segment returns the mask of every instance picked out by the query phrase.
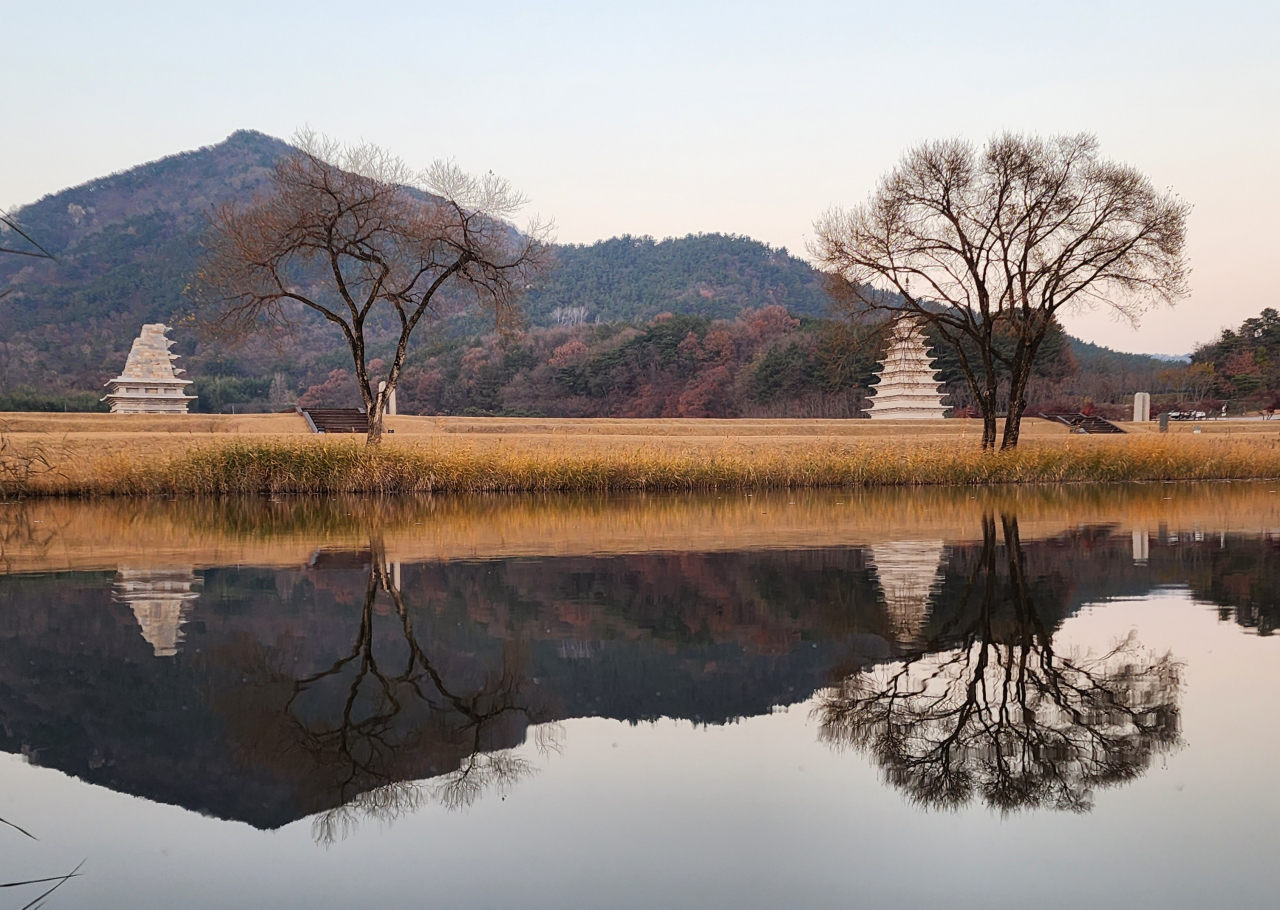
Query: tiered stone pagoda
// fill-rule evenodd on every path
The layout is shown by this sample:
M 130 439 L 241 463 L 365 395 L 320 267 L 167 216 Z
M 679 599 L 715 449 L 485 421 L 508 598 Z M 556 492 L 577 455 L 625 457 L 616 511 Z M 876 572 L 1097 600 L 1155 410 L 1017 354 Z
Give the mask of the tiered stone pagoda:
M 166 337 L 167 327 L 162 324 L 148 324 L 143 326 L 140 336 L 134 341 L 122 374 L 106 383 L 108 391 L 103 400 L 109 402 L 112 413 L 188 413 L 188 403 L 196 397 L 185 394 L 185 388 L 192 380 L 177 379 L 176 374 L 184 371 L 174 368 L 173 361 L 179 356 L 169 352 L 169 347 L 174 343 Z
M 931 419 L 944 418 L 947 407 L 942 404 L 943 398 L 930 355 L 925 345 L 922 330 L 911 317 L 900 317 L 894 325 L 888 350 L 877 373 L 879 380 L 873 387 L 869 415 L 873 419 Z

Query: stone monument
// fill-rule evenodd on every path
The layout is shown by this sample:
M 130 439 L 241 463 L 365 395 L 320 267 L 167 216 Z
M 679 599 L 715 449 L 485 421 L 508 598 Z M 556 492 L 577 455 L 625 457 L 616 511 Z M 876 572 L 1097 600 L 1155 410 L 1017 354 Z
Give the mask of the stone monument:
M 1150 394 L 1145 392 L 1135 393 L 1134 404 L 1134 411 L 1133 422 L 1150 422 Z
M 147 324 L 142 327 L 141 334 L 134 341 L 122 374 L 106 383 L 107 393 L 102 400 L 107 401 L 113 413 L 188 413 L 188 403 L 196 397 L 185 394 L 185 387 L 192 381 L 177 378 L 176 374 L 183 371 L 172 366 L 178 355 L 170 353 L 169 347 L 174 343 L 166 337 L 167 327 L 162 324 Z
M 873 386 L 869 414 L 872 419 L 936 419 L 945 417 L 946 406 L 942 404 L 943 395 L 932 364 L 932 359 L 925 345 L 922 331 L 912 317 L 900 317 L 893 327 L 889 346 L 877 375 L 880 381 Z
M 384 410 L 384 414 L 388 416 L 394 416 L 397 414 L 396 405 L 396 390 L 392 389 L 386 400 Z M 386 381 L 380 381 L 378 387 L 379 394 L 383 392 L 387 385 Z

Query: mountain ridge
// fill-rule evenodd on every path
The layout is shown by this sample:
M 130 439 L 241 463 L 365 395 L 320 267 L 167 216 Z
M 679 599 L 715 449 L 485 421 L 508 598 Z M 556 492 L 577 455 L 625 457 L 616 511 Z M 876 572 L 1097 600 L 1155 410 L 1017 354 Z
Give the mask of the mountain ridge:
M 0 287 L 13 288 L 0 307 L 0 395 L 26 386 L 64 392 L 95 389 L 118 372 L 142 323 L 181 321 L 191 307 L 184 292 L 200 256 L 200 234 L 210 207 L 226 201 L 246 201 L 268 185 L 272 163 L 291 148 L 286 142 L 253 130 L 237 130 L 224 141 L 153 160 L 43 196 L 12 213 L 56 258 L 53 262 L 0 256 Z M 730 321 L 747 311 L 778 305 L 800 318 L 822 318 L 827 308 L 823 275 L 801 258 L 743 235 L 693 234 L 678 238 L 623 235 L 586 244 L 557 245 L 557 266 L 529 291 L 523 305 L 530 327 L 594 323 L 645 323 L 665 312 Z M 306 326 L 287 357 L 261 344 L 233 352 L 191 333 L 175 332 L 176 351 L 195 380 L 250 383 L 259 395 L 277 374 L 299 393 L 345 365 L 347 355 L 340 339 L 318 324 Z M 449 336 L 477 336 L 490 328 L 471 317 L 438 327 Z M 1105 358 L 1104 350 L 1072 338 L 1073 349 L 1082 359 Z M 1150 357 L 1121 355 L 1130 370 Z M 439 333 L 418 343 L 440 341 Z

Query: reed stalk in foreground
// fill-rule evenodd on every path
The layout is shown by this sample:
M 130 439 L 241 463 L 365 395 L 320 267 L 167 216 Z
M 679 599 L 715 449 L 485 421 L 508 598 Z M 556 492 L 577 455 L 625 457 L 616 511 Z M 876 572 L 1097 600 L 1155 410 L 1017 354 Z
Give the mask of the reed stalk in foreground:
M 203 445 L 178 454 L 145 456 L 121 455 L 63 465 L 7 485 L 9 495 L 149 495 L 482 492 L 567 492 L 680 491 L 894 485 L 987 485 L 992 484 L 1263 479 L 1280 478 L 1280 441 L 1269 439 L 1212 440 L 1150 437 L 1117 441 L 1080 439 L 1058 443 L 1026 444 L 1015 451 L 993 454 L 960 445 L 821 445 L 754 450 L 738 446 L 718 449 L 603 451 L 510 450 L 449 445 L 390 445 L 371 449 L 356 441 L 237 440 Z

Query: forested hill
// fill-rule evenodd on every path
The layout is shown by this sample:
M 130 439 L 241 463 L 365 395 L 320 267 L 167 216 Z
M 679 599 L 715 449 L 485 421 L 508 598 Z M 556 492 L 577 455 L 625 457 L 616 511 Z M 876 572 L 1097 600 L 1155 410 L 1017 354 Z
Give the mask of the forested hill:
M 1175 364 L 1185 362 L 1187 358 L 1163 357 L 1123 352 L 1070 337 L 1069 341 L 1072 355 L 1082 370 L 1094 370 L 1106 372 L 1135 372 L 1145 370 L 1164 370 Z
M 1195 372 L 1200 375 L 1205 392 L 1215 398 L 1248 403 L 1272 411 L 1280 410 L 1280 312 L 1273 308 L 1265 308 L 1258 317 L 1247 319 L 1237 329 L 1225 329 L 1217 340 L 1198 347 L 1192 356 Z
M 17 256 L 0 256 L 0 288 L 14 289 L 0 304 L 0 388 L 23 384 L 62 388 L 95 389 L 121 369 L 129 347 L 144 322 L 170 321 L 185 308 L 184 290 L 198 258 L 198 239 L 211 206 L 232 198 L 246 199 L 266 184 L 272 164 L 289 146 L 261 133 L 240 130 L 220 144 L 158 160 L 45 197 L 14 212 L 27 233 L 57 258 L 53 262 Z
M 95 389 L 121 369 L 129 347 L 143 322 L 176 321 L 191 306 L 184 292 L 199 257 L 199 240 L 209 208 L 227 199 L 247 199 L 266 185 L 272 163 L 290 146 L 256 131 L 238 131 L 219 144 L 169 157 L 47 196 L 14 212 L 27 232 L 58 259 L 52 262 L 13 256 L 0 257 L 0 287 L 13 290 L 0 304 L 0 395 L 21 385 L 55 389 Z M 620 237 L 588 245 L 565 245 L 557 249 L 557 266 L 525 300 L 530 325 L 582 322 L 644 321 L 664 311 L 733 319 L 741 310 L 779 304 L 799 315 L 820 315 L 826 306 L 821 276 L 800 259 L 746 237 L 711 234 L 658 241 L 648 237 Z M 341 338 L 326 332 L 307 333 L 307 356 L 256 364 L 204 348 L 178 331 L 176 348 L 193 378 L 216 371 L 246 374 L 283 371 L 303 387 L 342 363 Z M 480 330 L 480 324 L 463 322 L 456 330 Z
M 568 245 L 557 248 L 557 266 L 526 299 L 526 311 L 533 324 L 582 321 L 644 321 L 663 312 L 695 314 L 713 318 L 732 319 L 744 310 L 779 304 L 798 316 L 822 316 L 827 305 L 822 276 L 801 259 L 747 237 L 718 234 L 704 234 L 661 240 L 625 235 L 587 245 Z

